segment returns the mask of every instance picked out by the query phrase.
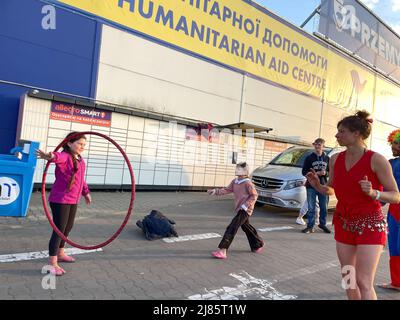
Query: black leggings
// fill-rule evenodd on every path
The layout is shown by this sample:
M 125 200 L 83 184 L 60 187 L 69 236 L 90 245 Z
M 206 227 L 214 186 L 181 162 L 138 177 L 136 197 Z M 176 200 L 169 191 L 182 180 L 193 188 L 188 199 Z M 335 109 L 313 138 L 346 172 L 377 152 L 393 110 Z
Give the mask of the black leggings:
M 67 204 L 51 203 L 50 201 L 50 205 L 52 212 L 53 220 L 58 229 L 59 229 L 67 238 L 73 226 L 78 205 L 76 204 Z M 56 256 L 59 248 L 64 248 L 65 242 L 59 237 L 55 231 L 53 231 L 49 244 L 49 256 Z

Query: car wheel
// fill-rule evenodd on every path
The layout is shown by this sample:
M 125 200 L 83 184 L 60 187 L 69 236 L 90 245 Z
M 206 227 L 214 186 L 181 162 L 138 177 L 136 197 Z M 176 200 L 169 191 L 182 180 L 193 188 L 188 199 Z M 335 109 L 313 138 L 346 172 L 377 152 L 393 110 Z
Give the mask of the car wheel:
M 263 207 L 264 205 L 265 204 L 257 201 L 256 200 L 255 207 Z

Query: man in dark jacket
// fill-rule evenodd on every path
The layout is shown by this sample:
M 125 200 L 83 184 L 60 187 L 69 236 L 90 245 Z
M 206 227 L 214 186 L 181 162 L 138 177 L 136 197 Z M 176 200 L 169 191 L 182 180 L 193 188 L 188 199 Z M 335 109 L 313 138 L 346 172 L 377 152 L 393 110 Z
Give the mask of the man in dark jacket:
M 314 233 L 315 217 L 316 197 L 318 197 L 320 209 L 319 222 L 318 227 L 327 233 L 332 232 L 327 228 L 326 223 L 327 210 L 328 196 L 318 193 L 310 184 L 306 183 L 308 208 L 307 217 L 308 220 L 307 227 L 301 232 L 306 233 Z M 319 177 L 321 184 L 325 185 L 327 181 L 329 169 L 329 157 L 323 152 L 325 140 L 321 138 L 317 138 L 313 144 L 315 151 L 305 159 L 302 170 L 302 174 L 305 176 L 311 169 L 315 170 Z

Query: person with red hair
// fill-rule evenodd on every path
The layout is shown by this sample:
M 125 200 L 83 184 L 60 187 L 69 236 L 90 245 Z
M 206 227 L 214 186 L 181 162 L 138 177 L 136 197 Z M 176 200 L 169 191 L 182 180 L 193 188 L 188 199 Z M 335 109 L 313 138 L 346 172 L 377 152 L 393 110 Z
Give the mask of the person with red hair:
M 391 204 L 389 207 L 387 219 L 388 225 L 388 237 L 390 260 L 390 269 L 391 283 L 380 284 L 379 287 L 389 289 L 400 290 L 400 204 Z M 388 142 L 391 146 L 394 158 L 389 161 L 392 167 L 393 173 L 399 189 L 400 187 L 400 129 L 392 131 L 388 137 Z

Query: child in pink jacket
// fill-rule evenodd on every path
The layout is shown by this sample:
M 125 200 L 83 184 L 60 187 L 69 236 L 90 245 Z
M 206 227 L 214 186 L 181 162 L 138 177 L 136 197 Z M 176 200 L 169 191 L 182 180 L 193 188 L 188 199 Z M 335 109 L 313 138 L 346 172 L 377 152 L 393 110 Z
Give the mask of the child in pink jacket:
M 245 162 L 237 164 L 235 174 L 238 177 L 231 182 L 227 188 L 221 188 L 211 189 L 207 191 L 210 195 L 223 195 L 233 193 L 235 197 L 235 216 L 227 228 L 223 237 L 218 247 L 220 249 L 211 253 L 213 256 L 220 259 L 224 259 L 227 258 L 227 251 L 233 240 L 240 226 L 248 238 L 248 239 L 251 250 L 256 253 L 261 253 L 264 247 L 264 242 L 258 234 L 255 228 L 249 223 L 249 219 L 252 214 L 258 195 L 254 185 L 248 177 L 249 173 L 249 166 Z
M 86 167 L 85 162 L 81 156 L 86 144 L 86 138 L 83 134 L 68 141 L 61 152 L 50 152 L 46 153 L 41 150 L 37 150 L 37 157 L 43 159 L 53 162 L 56 166 L 55 173 L 55 181 L 50 193 L 49 200 L 54 222 L 58 228 L 67 238 L 73 226 L 77 209 L 81 196 L 84 196 L 87 204 L 91 204 L 91 199 L 90 192 L 84 178 Z M 59 266 L 57 262 L 75 262 L 74 258 L 65 254 L 64 250 L 65 242 L 53 231 L 49 244 L 49 264 L 53 267 L 50 272 L 55 275 L 60 276 L 67 272 Z M 71 132 L 67 137 L 77 133 Z

